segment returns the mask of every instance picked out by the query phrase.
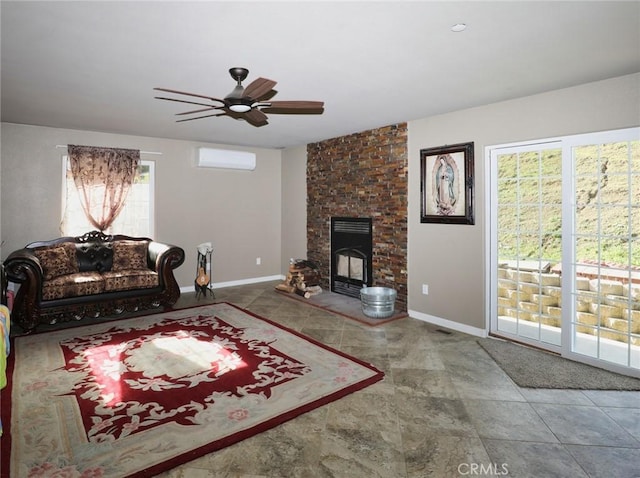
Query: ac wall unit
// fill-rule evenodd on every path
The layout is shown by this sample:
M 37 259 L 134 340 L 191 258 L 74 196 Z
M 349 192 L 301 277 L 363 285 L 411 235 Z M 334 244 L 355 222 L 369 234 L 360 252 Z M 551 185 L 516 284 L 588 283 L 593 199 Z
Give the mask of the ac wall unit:
M 228 150 L 200 147 L 198 153 L 198 167 L 245 170 L 254 170 L 256 166 L 256 155 L 253 153 L 242 151 Z

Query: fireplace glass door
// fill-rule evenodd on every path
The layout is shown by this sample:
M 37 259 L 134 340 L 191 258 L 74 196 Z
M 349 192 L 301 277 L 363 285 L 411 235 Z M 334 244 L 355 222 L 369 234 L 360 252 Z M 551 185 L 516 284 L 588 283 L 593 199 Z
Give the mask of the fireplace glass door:
M 360 291 L 363 286 L 371 286 L 372 242 L 372 224 L 370 218 L 332 218 L 331 223 L 331 290 L 334 292 L 359 298 Z

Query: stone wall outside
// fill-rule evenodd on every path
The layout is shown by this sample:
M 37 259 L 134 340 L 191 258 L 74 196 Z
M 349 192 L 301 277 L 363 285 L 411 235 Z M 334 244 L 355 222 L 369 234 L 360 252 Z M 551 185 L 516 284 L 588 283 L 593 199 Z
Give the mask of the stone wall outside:
M 630 325 L 632 335 L 631 344 L 640 346 L 640 285 L 623 281 L 598 278 L 576 277 L 576 320 L 579 324 L 576 329 L 580 333 L 596 334 L 595 326 L 600 328 L 600 337 L 623 342 L 627 341 L 627 332 Z M 498 271 L 498 316 L 520 319 L 560 328 L 562 307 L 561 288 L 561 278 L 559 274 L 515 270 L 507 267 L 500 267 Z

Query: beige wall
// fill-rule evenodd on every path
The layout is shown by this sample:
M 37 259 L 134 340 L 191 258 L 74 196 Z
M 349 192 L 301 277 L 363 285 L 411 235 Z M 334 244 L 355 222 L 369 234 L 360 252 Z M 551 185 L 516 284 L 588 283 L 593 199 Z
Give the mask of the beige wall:
M 412 316 L 476 334 L 487 327 L 485 277 L 487 264 L 485 259 L 487 218 L 485 212 L 486 179 L 484 150 L 486 146 L 549 137 L 629 127 L 640 125 L 640 74 L 636 74 L 481 107 L 409 122 L 409 231 L 408 250 L 409 276 L 409 309 Z M 420 224 L 420 149 L 468 141 L 475 142 L 475 225 Z M 429 284 L 429 296 L 421 293 L 421 284 Z
M 306 176 L 307 158 L 306 145 L 287 149 L 282 151 L 282 221 L 281 270 L 285 275 L 288 270 L 288 265 L 291 258 L 307 258 L 307 233 L 306 229 L 307 217 L 306 184 Z
M 205 241 L 212 241 L 214 246 L 212 279 L 214 283 L 253 280 L 281 274 L 281 151 L 269 149 L 243 148 L 257 154 L 257 168 L 253 171 L 239 171 L 195 168 L 196 147 L 200 146 L 217 147 L 224 149 L 241 149 L 228 146 L 153 138 L 60 129 L 2 123 L 2 141 L 1 200 L 2 257 L 32 241 L 51 239 L 60 236 L 59 226 L 61 210 L 62 155 L 66 152 L 55 145 L 75 144 L 131 148 L 163 153 L 159 155 L 142 155 L 142 159 L 155 161 L 155 239 L 184 247 L 187 261 L 175 273 L 181 287 L 192 287 L 196 272 L 196 245 Z M 262 265 L 256 265 L 256 257 L 261 257 Z

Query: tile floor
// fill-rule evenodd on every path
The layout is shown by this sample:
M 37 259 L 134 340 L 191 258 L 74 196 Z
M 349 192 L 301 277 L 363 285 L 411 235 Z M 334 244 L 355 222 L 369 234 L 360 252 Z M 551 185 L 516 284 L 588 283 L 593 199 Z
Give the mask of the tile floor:
M 296 302 L 274 292 L 275 282 L 215 289 L 215 300 L 231 302 L 373 364 L 385 372 L 384 380 L 254 437 L 185 464 L 161 475 L 165 478 L 241 477 L 300 478 L 328 477 L 353 478 L 499 477 L 640 478 L 640 392 L 619 392 L 526 389 L 516 386 L 477 343 L 474 337 L 455 332 L 447 333 L 429 324 L 410 318 L 372 327 Z M 196 305 L 213 299 L 196 299 L 194 294 L 183 294 L 178 306 Z

